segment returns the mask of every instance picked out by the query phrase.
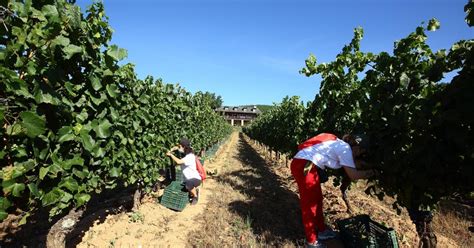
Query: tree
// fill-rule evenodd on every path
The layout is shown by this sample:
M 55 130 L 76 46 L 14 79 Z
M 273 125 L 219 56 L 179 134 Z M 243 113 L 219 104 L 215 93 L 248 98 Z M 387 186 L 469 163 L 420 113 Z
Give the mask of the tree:
M 197 94 L 202 94 L 204 98 L 206 98 L 209 102 L 212 108 L 212 109 L 216 109 L 222 106 L 223 101 L 221 96 L 216 95 L 215 93 L 207 92 L 203 93 L 199 91 Z

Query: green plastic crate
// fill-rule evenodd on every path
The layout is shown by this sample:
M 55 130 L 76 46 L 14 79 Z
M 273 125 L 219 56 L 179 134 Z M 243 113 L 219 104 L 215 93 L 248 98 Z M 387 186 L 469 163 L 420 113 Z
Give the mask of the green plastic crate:
M 175 181 L 178 182 L 182 182 L 184 181 L 184 177 L 182 172 L 179 166 L 177 166 L 176 169 L 176 177 Z
M 396 233 L 392 228 L 388 228 L 370 219 L 369 215 L 360 215 L 351 218 L 338 221 L 337 222 L 338 227 L 340 231 L 341 237 L 345 247 L 352 247 L 357 248 L 361 247 L 370 248 L 399 248 Z
M 174 182 L 168 186 L 165 190 L 160 203 L 164 206 L 171 209 L 178 211 L 182 211 L 185 208 L 189 201 L 189 197 L 188 192 L 184 192 L 181 190 L 182 186 L 178 189 L 175 188 L 177 184 L 172 184 L 177 182 Z
M 184 186 L 183 182 L 173 181 L 164 189 L 167 190 L 181 190 L 185 187 Z

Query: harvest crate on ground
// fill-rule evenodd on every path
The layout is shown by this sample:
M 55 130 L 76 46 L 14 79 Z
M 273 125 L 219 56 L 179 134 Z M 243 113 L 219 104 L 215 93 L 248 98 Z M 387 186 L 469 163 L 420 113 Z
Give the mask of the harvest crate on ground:
M 340 231 L 341 237 L 346 247 L 354 247 L 361 248 L 359 247 L 374 248 L 398 248 L 398 243 L 396 233 L 392 228 L 388 228 L 379 223 L 374 221 L 367 215 L 361 215 L 350 218 L 338 221 L 337 224 Z
M 181 183 L 184 181 L 184 177 L 182 172 L 179 166 L 177 166 L 176 169 L 176 174 L 175 181 Z
M 178 211 L 182 211 L 186 206 L 189 200 L 188 192 L 186 192 L 182 190 L 183 186 L 182 186 L 181 182 L 173 181 L 170 185 L 166 187 L 163 195 L 160 202 L 162 205 L 168 208 Z

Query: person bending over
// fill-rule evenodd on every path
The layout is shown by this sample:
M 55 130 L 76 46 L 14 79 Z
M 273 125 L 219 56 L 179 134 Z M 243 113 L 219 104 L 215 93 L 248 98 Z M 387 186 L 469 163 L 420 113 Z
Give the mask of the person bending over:
M 323 201 L 323 196 L 320 184 L 320 177 L 321 171 L 327 168 L 334 169 L 343 169 L 348 177 L 353 180 L 368 178 L 374 175 L 374 170 L 368 171 L 357 170 L 355 164 L 354 160 L 360 157 L 366 150 L 366 141 L 363 136 L 351 135 L 345 135 L 342 140 L 333 134 L 326 133 L 322 133 L 304 142 L 298 146 L 298 151 L 291 163 L 291 172 L 297 183 L 300 197 L 300 204 L 307 245 L 308 248 L 321 248 L 326 246 L 319 241 L 335 238 L 336 234 L 325 226 L 322 203 Z

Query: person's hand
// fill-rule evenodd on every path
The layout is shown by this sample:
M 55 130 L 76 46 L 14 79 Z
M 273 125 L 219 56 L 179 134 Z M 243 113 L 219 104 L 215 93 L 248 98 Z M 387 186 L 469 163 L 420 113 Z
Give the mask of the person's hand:
M 170 157 L 172 155 L 172 151 L 169 151 L 165 154 Z
M 173 147 L 172 147 L 170 151 L 172 152 L 175 151 L 179 149 L 179 147 L 175 146 Z

